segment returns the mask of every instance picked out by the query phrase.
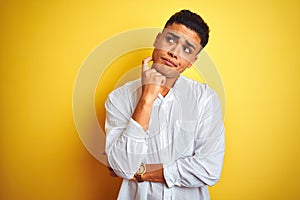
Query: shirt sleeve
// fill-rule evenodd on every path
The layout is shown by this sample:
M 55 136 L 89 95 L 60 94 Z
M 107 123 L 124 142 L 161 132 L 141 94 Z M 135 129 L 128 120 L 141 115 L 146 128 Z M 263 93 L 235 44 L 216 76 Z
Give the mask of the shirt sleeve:
M 204 109 L 203 114 L 197 124 L 195 131 L 195 147 L 193 156 L 178 159 L 170 164 L 164 165 L 164 177 L 168 187 L 178 186 L 187 187 L 200 187 L 206 185 L 212 186 L 219 180 L 223 163 L 225 145 L 224 128 L 222 117 L 222 109 L 218 97 L 214 91 L 210 90 Z
M 106 136 L 106 153 L 108 157 L 108 162 L 110 166 L 114 171 L 117 175 L 123 178 L 128 179 L 132 178 L 140 166 L 142 162 L 145 157 L 147 150 L 147 135 L 141 125 L 131 118 L 130 106 L 129 101 L 124 99 L 124 94 L 115 93 L 110 95 L 106 101 L 105 105 L 106 111 L 106 120 L 105 124 Z

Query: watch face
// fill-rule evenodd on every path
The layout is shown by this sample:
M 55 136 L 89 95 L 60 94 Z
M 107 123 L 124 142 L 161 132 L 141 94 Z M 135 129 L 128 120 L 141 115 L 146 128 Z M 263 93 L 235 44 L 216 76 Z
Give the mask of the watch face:
M 138 168 L 137 174 L 144 174 L 146 170 L 146 168 L 145 164 L 142 164 L 139 169 Z

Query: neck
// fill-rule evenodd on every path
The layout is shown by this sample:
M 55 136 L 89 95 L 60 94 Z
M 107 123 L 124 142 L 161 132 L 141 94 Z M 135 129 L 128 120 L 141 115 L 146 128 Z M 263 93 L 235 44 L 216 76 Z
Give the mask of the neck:
M 160 87 L 160 94 L 164 97 L 168 94 L 169 90 L 173 87 L 176 81 L 178 80 L 179 76 L 177 77 L 167 78 L 165 84 Z

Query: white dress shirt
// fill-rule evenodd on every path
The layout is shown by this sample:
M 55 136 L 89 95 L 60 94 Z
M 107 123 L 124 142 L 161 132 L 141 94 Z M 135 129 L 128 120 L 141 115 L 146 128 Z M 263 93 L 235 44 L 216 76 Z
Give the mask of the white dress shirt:
M 157 200 L 161 199 L 168 200 L 175 199 L 182 200 L 186 199 L 191 200 L 205 200 L 210 199 L 207 186 L 212 186 L 219 180 L 223 163 L 224 151 L 224 128 L 222 118 L 222 110 L 217 94 L 205 84 L 180 76 L 166 96 L 159 95 L 155 101 L 152 108 L 151 117 L 148 130 L 144 131 L 140 124 L 139 124 L 131 118 L 141 94 L 141 80 L 136 80 L 128 83 L 110 93 L 105 105 L 107 113 L 105 126 L 106 130 L 106 150 L 109 164 L 117 175 L 124 178 L 119 192 L 118 200 Z M 141 163 L 150 164 L 162 163 L 164 178 L 167 184 L 145 181 L 140 183 L 130 180 L 139 168 Z

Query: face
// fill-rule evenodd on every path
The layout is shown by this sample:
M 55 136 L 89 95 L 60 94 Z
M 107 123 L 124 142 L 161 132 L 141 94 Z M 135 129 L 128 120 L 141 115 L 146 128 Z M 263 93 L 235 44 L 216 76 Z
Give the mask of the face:
M 191 67 L 194 62 L 195 62 L 197 58 L 197 54 L 201 48 L 200 42 L 201 40 L 197 33 L 194 31 L 181 24 L 174 23 L 166 27 L 163 32 L 158 34 L 154 43 L 155 48 L 152 55 L 154 65 L 160 66 L 158 71 L 163 73 L 166 72 L 174 72 L 181 73 L 187 68 Z

